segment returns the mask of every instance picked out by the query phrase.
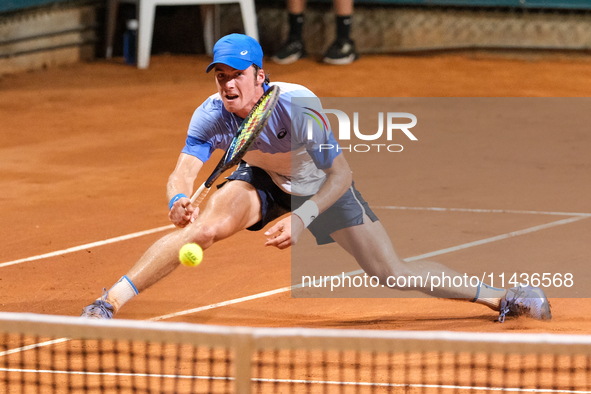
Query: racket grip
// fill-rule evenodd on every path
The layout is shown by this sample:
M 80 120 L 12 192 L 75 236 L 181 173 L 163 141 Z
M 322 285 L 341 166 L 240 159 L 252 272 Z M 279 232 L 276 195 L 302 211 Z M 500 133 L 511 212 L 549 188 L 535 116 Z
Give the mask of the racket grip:
M 204 182 L 194 194 L 191 198 L 191 203 L 195 205 L 195 206 L 199 206 L 200 204 L 207 195 L 210 189 L 210 188 L 206 187 L 205 183 Z

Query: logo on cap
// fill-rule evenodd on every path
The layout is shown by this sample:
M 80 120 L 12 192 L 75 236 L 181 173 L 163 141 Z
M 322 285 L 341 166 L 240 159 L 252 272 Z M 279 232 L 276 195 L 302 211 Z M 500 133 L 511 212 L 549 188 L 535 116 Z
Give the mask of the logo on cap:
M 213 49 L 213 62 L 207 67 L 206 72 L 211 71 L 217 63 L 222 63 L 238 70 L 244 70 L 254 64 L 261 68 L 263 64 L 263 53 L 259 43 L 254 38 L 241 34 L 230 34 L 218 40 Z

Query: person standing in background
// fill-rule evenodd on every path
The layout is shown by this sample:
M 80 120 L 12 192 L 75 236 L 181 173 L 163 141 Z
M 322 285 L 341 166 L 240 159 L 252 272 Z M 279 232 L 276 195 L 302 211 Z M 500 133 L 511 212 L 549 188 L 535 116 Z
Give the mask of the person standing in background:
M 333 0 L 334 8 L 336 16 L 336 38 L 326 51 L 323 58 L 323 62 L 330 64 L 343 65 L 350 64 L 359 57 L 356 51 L 354 41 L 350 38 L 351 24 L 351 18 L 353 10 L 353 0 Z M 302 36 L 304 20 L 304 13 L 306 5 L 306 0 L 287 0 L 287 4 L 289 23 L 289 35 L 286 41 L 278 51 L 270 59 L 279 64 L 289 64 L 307 56 Z

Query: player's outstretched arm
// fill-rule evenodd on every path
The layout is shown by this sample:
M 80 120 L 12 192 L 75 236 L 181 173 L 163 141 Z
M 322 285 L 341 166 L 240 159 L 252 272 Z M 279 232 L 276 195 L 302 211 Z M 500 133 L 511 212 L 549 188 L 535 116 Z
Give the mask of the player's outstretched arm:
M 177 164 L 172 174 L 170 175 L 167 186 L 167 197 L 169 202 L 169 219 L 178 227 L 182 228 L 193 222 L 197 216 L 199 210 L 192 206 L 189 197 L 192 194 L 194 181 L 203 165 L 202 161 L 194 156 L 183 153 L 181 153 L 178 159 Z

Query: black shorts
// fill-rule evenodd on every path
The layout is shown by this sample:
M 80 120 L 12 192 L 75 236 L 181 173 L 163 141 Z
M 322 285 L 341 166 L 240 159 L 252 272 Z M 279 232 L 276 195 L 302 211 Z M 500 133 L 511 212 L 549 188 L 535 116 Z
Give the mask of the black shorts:
M 235 171 L 225 179 L 231 180 L 242 180 L 254 186 L 260 196 L 262 220 L 247 229 L 251 231 L 257 231 L 262 229 L 270 222 L 281 216 L 298 208 L 312 196 L 295 196 L 285 192 L 278 187 L 264 170 L 241 163 Z M 338 230 L 362 224 L 364 213 L 374 222 L 379 220 L 352 183 L 351 187 L 329 208 L 318 216 L 308 227 L 320 245 L 334 242 L 330 234 Z

